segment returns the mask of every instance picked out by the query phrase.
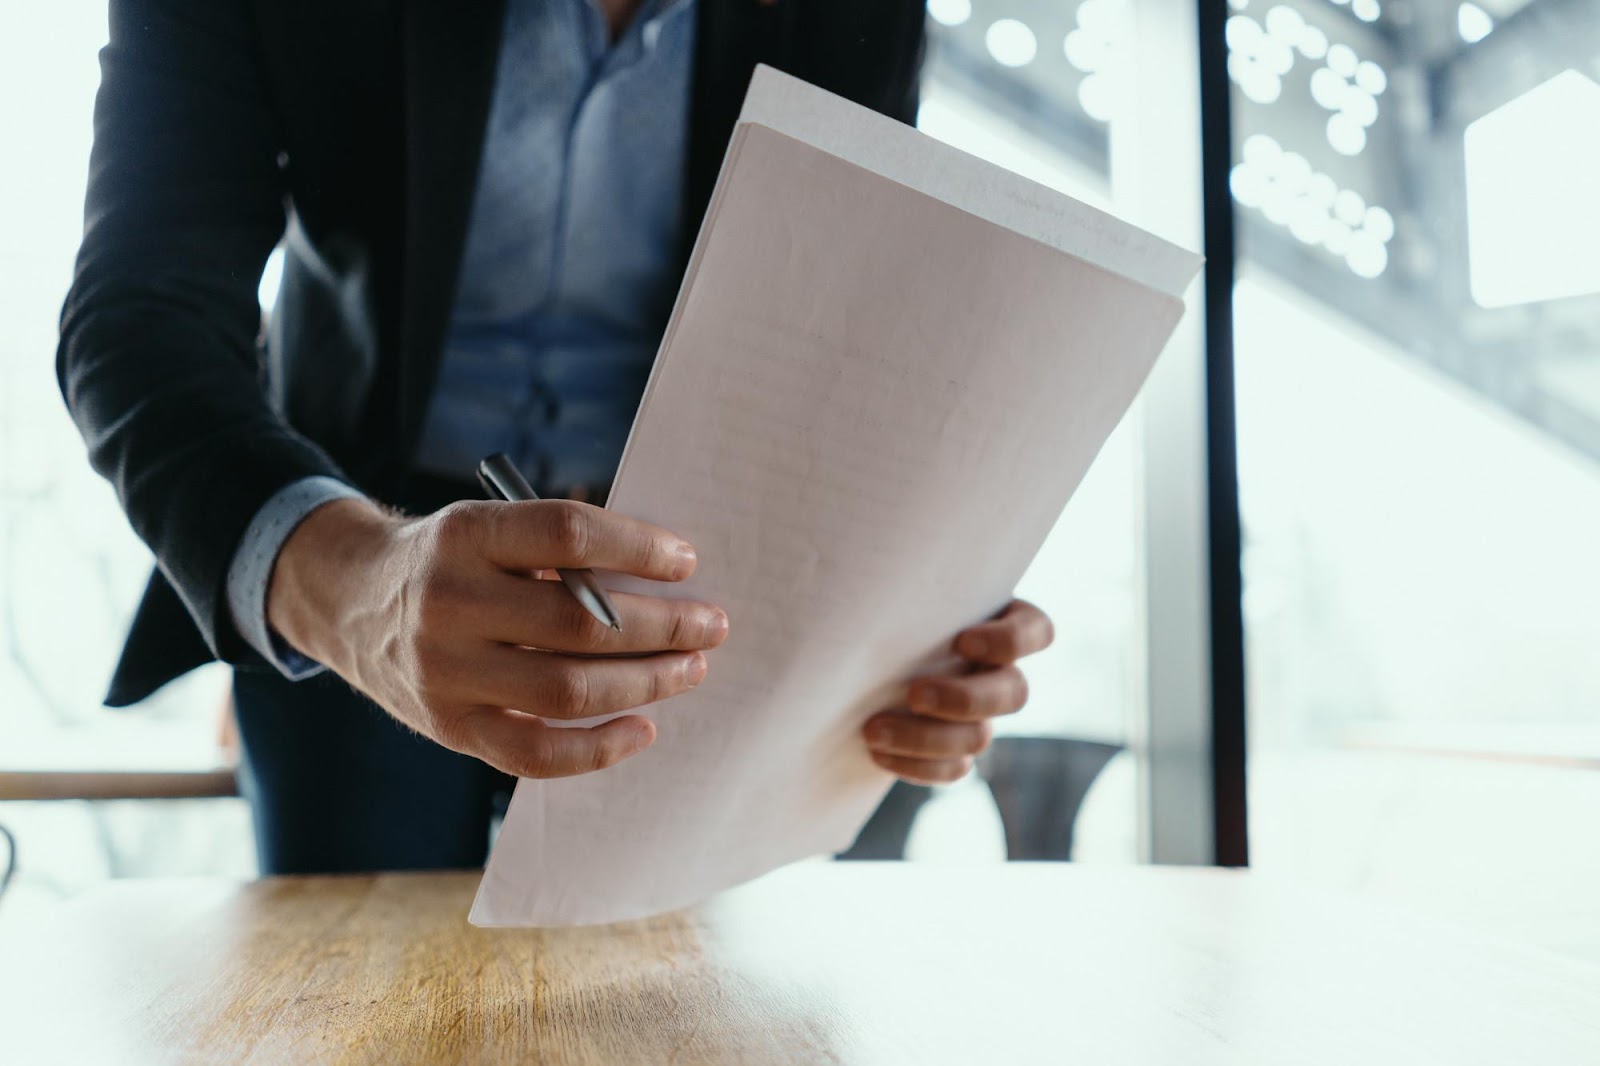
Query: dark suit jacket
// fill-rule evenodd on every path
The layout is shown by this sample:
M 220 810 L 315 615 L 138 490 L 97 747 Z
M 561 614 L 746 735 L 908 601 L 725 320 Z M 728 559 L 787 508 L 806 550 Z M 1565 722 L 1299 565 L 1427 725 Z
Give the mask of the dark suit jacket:
M 379 498 L 400 498 L 430 396 L 453 299 L 500 43 L 503 0 L 112 0 L 89 178 L 84 239 L 62 317 L 59 382 L 97 470 L 113 483 L 133 526 L 157 559 L 106 702 L 125 706 L 210 658 L 260 663 L 231 626 L 224 583 L 234 549 L 260 506 L 288 482 L 317 473 L 345 478 Z M 904 121 L 913 120 L 923 42 L 923 0 L 700 0 L 687 184 L 690 236 L 703 214 L 750 75 L 762 61 Z M 262 347 L 256 289 L 265 259 L 282 237 L 287 251 L 277 310 Z

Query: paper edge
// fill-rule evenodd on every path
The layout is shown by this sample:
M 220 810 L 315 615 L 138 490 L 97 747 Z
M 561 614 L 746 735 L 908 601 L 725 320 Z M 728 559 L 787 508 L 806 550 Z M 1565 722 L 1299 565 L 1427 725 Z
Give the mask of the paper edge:
M 757 65 L 737 122 L 765 126 L 998 225 L 1150 288 L 1181 298 L 1201 266 L 1202 257 L 1126 221 L 930 136 L 919 130 L 763 64 Z M 1110 248 L 1092 238 L 1112 232 L 1127 240 Z M 1054 215 L 1062 224 L 1045 232 L 1038 223 Z M 929 165 L 906 166 L 903 161 L 914 158 Z

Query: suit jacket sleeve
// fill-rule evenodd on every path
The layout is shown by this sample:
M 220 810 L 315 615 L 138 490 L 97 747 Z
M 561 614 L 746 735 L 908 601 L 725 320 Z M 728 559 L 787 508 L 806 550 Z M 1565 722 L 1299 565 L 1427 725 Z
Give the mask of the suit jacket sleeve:
M 262 82 L 246 0 L 111 0 L 109 44 L 101 54 L 102 82 L 96 102 L 83 240 L 62 317 L 57 369 L 61 389 L 96 469 L 112 483 L 135 530 L 151 549 L 214 653 L 230 661 L 257 659 L 230 623 L 224 581 L 236 547 L 253 516 L 281 487 L 317 474 L 344 479 L 328 456 L 289 427 L 267 402 L 256 349 L 261 317 L 256 293 L 265 259 L 283 233 L 285 217 L 279 129 Z

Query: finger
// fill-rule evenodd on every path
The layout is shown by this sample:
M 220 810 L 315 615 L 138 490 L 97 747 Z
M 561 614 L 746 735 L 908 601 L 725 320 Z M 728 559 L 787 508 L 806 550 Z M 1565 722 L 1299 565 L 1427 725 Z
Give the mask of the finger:
M 550 778 L 586 773 L 606 768 L 648 747 L 655 739 L 655 727 L 649 720 L 637 715 L 623 716 L 592 727 L 553 727 L 532 715 L 497 707 L 480 707 L 470 711 L 460 727 L 467 738 L 466 752 L 496 768 L 519 777 Z
M 936 760 L 978 755 L 988 748 L 992 734 L 988 721 L 956 722 L 943 721 L 897 711 L 881 713 L 868 721 L 865 731 L 868 748 L 876 753 L 928 760 Z
M 719 646 L 728 637 L 728 615 L 715 605 L 689 600 L 673 600 L 619 593 L 610 595 L 623 625 L 619 633 L 593 617 L 564 586 L 556 582 L 530 580 L 498 570 L 476 585 L 474 604 L 460 606 L 460 610 L 477 612 L 470 625 L 477 634 L 502 643 L 580 654 L 638 654 L 672 650 L 691 651 Z
M 920 677 L 911 683 L 908 694 L 908 707 L 917 714 L 955 721 L 970 721 L 1015 713 L 1024 706 L 1028 697 L 1027 682 L 1021 670 L 1014 665 L 982 669 L 969 675 Z
M 575 501 L 551 500 L 520 502 L 474 502 L 452 505 L 445 529 L 467 543 L 495 565 L 514 571 L 559 568 L 600 568 L 657 580 L 678 581 L 692 574 L 697 560 L 692 547 L 680 536 L 657 526 Z
M 583 658 L 492 644 L 460 685 L 464 697 L 471 702 L 510 708 L 548 718 L 581 719 L 647 705 L 689 691 L 703 680 L 708 665 L 700 652 L 672 652 L 636 658 L 601 659 Z
M 1047 648 L 1053 640 L 1053 627 L 1047 615 L 1033 604 L 1021 600 L 1013 600 L 996 618 L 972 627 L 959 634 L 955 642 L 955 651 L 968 660 L 985 664 L 1004 665 Z
M 873 753 L 872 758 L 877 765 L 911 783 L 927 785 L 947 784 L 963 778 L 971 769 L 974 762 L 971 758 L 932 760 L 923 760 L 894 755 Z

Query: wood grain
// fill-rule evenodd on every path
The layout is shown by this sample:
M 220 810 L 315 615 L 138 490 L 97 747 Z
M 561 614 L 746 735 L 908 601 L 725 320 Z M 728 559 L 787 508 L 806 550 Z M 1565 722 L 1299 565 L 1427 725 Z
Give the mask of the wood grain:
M 33 801 L 214 798 L 239 796 L 235 773 L 232 769 L 220 768 L 211 770 L 131 771 L 0 770 L 0 801 Z
M 477 931 L 464 922 L 477 877 L 453 874 L 219 882 L 123 882 L 62 905 L 37 924 L 0 940 L 0 1059 L 7 1063 L 813 1063 L 1441 1063 L 1600 1063 L 1600 969 L 1250 876 L 1212 871 L 1017 865 L 982 867 L 816 863 L 786 869 L 691 912 L 616 926 L 544 931 Z

